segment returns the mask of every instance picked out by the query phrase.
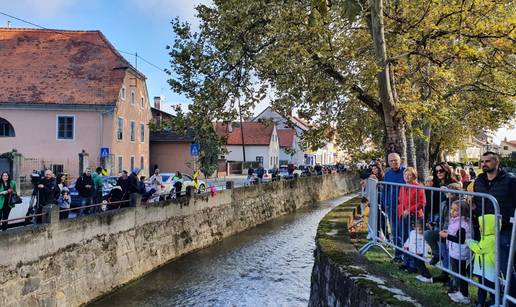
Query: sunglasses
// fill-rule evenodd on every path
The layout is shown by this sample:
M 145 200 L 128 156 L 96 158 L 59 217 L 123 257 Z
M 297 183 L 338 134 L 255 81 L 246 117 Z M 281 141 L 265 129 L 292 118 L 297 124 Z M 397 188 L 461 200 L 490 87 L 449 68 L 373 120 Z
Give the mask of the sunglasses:
M 439 173 L 445 173 L 447 172 L 443 169 L 436 169 L 436 172 Z

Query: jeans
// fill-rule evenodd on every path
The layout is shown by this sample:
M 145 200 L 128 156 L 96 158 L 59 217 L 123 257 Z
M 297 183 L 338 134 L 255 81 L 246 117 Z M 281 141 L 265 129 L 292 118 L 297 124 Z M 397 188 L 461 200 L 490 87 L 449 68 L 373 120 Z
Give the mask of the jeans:
M 92 205 L 93 201 L 92 197 L 82 197 L 82 196 L 80 197 L 81 201 L 81 207 L 86 206 Z M 80 214 L 79 214 L 80 216 L 89 214 L 90 212 L 91 207 L 86 207 L 88 208 L 82 208 Z
M 9 206 L 7 201 L 4 201 L 4 203 L 1 213 L 0 219 L 3 220 L 8 220 L 11 209 L 11 207 Z M 3 232 L 4 231 L 7 230 L 8 222 L 3 222 L 1 227 Z M 7 198 L 6 196 L 5 198 Z
M 409 237 L 410 230 L 411 226 L 410 223 L 414 220 L 411 217 L 409 222 L 409 217 L 402 217 L 398 219 L 397 218 L 398 225 L 396 237 L 396 246 L 403 247 L 403 246 L 405 242 Z M 415 265 L 411 257 L 405 257 L 405 261 L 404 262 L 406 266 L 413 268 L 415 268 Z
M 400 245 L 400 241 L 398 238 L 399 226 L 399 221 L 397 215 L 397 210 L 396 206 L 393 205 L 391 206 L 386 207 L 389 220 L 390 232 L 390 236 L 392 239 L 394 245 L 400 247 L 404 246 L 402 241 Z M 402 258 L 403 253 L 397 249 L 395 249 L 394 254 L 395 254 L 395 258 L 400 259 Z
M 466 271 L 467 262 L 466 260 L 462 260 L 451 258 L 450 257 L 450 262 L 452 271 L 458 274 L 460 269 L 460 275 L 465 276 L 467 276 L 467 269 Z M 468 288 L 468 283 L 460 278 L 456 277 L 454 277 L 454 284 L 458 289 L 464 296 L 468 296 L 469 293 Z
M 412 261 L 414 264 L 414 265 L 418 271 L 419 274 L 427 278 L 431 278 L 432 277 L 430 273 L 425 264 L 425 262 L 417 258 L 413 257 L 411 257 Z

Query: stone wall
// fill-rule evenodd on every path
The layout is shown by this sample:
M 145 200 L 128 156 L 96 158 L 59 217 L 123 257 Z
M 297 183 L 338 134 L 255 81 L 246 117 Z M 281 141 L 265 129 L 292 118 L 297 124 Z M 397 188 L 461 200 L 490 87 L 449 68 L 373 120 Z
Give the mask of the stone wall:
M 0 233 L 0 306 L 75 306 L 84 304 L 117 288 L 170 261 L 195 250 L 209 246 L 229 236 L 318 201 L 342 195 L 356 189 L 358 180 L 351 174 L 333 174 L 324 176 L 303 178 L 290 181 L 282 181 L 224 191 L 213 197 L 206 195 L 197 195 L 190 199 L 183 199 L 179 203 L 165 202 L 148 207 L 138 206 L 84 217 L 74 220 L 59 221 L 57 208 L 52 208 L 50 224 L 30 226 Z

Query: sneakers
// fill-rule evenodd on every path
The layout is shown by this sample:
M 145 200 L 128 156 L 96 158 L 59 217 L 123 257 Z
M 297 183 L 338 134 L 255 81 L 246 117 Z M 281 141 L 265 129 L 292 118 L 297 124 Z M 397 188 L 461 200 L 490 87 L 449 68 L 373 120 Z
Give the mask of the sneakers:
M 432 277 L 426 277 L 422 275 L 418 275 L 417 277 L 416 275 L 416 279 L 422 282 L 427 283 L 433 283 L 433 281 Z
M 471 300 L 467 297 L 463 296 L 463 295 L 459 290 L 458 292 L 450 293 L 448 295 L 452 301 L 453 301 L 460 304 L 471 304 Z

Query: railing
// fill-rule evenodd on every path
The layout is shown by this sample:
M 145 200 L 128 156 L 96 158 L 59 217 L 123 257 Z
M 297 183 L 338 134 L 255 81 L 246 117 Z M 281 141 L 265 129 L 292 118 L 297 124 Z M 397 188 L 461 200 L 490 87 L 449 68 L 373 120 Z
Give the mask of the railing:
M 501 226 L 507 229 L 510 225 L 502 225 L 498 202 L 493 196 L 487 194 L 415 185 L 381 182 L 374 179 L 367 179 L 366 194 L 370 207 L 368 226 L 370 242 L 361 248 L 360 252 L 364 254 L 372 247 L 376 246 L 392 257 L 386 247 L 394 249 L 394 260 L 402 260 L 405 266 L 415 266 L 424 281 L 432 280 L 425 265 L 430 262 L 442 271 L 454 277 L 461 293 L 467 298 L 467 285 L 471 284 L 491 294 L 496 306 L 501 305 L 501 300 L 516 303 L 513 297 L 507 296 L 511 278 L 507 278 L 504 296 L 501 289 L 504 282 L 502 275 L 512 276 L 512 258 L 515 252 L 515 228 L 513 227 L 508 269 L 502 272 L 502 261 L 508 261 L 501 258 L 500 239 Z M 479 250 L 478 240 L 489 248 L 490 254 L 484 254 Z M 428 244 L 432 247 L 432 259 L 428 259 Z M 477 282 L 472 276 L 477 276 Z
M 515 265 L 514 260 L 516 249 L 516 209 L 513 218 L 512 216 L 511 222 L 513 225 L 511 233 L 511 239 L 509 253 L 507 269 L 506 274 L 506 278 L 505 287 L 503 295 L 503 307 L 507 306 L 509 302 L 515 305 L 516 303 L 516 298 L 513 293 L 509 291 L 511 288 L 511 284 L 513 288 L 516 285 L 513 285 L 515 272 L 514 265 Z M 515 292 L 514 289 L 512 292 Z

